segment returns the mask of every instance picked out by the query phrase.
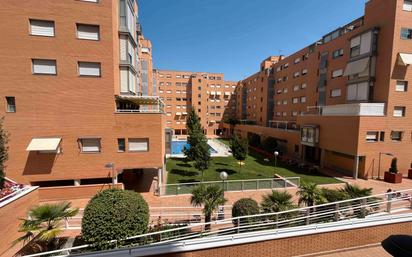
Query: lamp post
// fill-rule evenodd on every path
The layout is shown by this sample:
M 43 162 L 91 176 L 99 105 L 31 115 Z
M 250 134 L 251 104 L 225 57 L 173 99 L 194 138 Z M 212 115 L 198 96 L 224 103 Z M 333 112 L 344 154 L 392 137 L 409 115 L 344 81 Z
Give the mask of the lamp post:
M 221 180 L 222 180 L 222 186 L 223 194 L 225 190 L 224 188 L 224 184 L 228 177 L 228 175 L 225 171 L 221 171 L 219 175 Z
M 276 151 L 274 153 L 275 160 L 274 165 L 274 172 L 276 172 L 277 160 L 277 156 L 278 158 L 279 153 L 280 152 Z
M 378 167 L 378 181 L 380 178 L 380 173 L 381 159 L 381 155 L 394 156 L 392 153 L 387 153 L 379 152 L 379 156 Z
M 115 167 L 114 163 L 107 163 L 106 165 L 105 163 L 105 168 L 111 168 L 112 178 L 112 185 L 114 189 L 115 183 L 115 172 L 114 167 Z

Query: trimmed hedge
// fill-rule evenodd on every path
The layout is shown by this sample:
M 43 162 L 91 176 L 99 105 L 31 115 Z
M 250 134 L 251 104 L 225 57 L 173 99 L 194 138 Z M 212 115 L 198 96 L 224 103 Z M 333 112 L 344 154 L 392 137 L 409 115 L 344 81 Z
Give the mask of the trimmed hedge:
M 254 200 L 250 198 L 243 198 L 235 202 L 232 208 L 232 216 L 233 218 L 238 217 L 252 215 L 259 214 L 260 210 L 258 203 Z M 240 223 L 249 223 L 253 221 L 253 219 L 251 218 L 245 218 L 240 220 Z M 237 220 L 233 220 L 233 224 L 237 225 Z
M 85 208 L 82 223 L 82 235 L 85 242 L 92 245 L 97 250 L 104 250 L 114 248 L 131 242 L 121 242 L 107 243 L 111 240 L 120 240 L 128 237 L 142 234 L 146 232 L 148 228 L 149 218 L 149 209 L 147 203 L 140 194 L 132 191 L 116 189 L 109 189 L 101 192 L 93 197 Z

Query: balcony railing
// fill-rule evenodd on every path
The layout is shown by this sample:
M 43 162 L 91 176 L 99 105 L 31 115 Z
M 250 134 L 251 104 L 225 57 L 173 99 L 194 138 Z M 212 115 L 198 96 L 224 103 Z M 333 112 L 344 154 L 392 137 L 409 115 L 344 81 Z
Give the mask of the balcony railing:
M 303 114 L 303 116 L 311 115 L 332 116 L 385 116 L 385 103 L 355 103 L 351 104 L 345 104 L 325 106 L 318 106 L 308 107 L 308 111 Z

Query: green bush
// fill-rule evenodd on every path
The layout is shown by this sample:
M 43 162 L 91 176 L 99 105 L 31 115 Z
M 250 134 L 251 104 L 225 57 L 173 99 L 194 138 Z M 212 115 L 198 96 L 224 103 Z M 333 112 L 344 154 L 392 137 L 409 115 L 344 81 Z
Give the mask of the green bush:
M 397 162 L 397 158 L 393 158 L 391 162 L 391 166 L 389 170 L 389 172 L 394 173 L 394 174 L 398 173 Z
M 272 137 L 267 137 L 267 138 L 263 140 L 262 146 L 263 150 L 264 150 L 269 153 L 273 153 L 277 148 L 278 147 L 278 143 L 276 139 Z
M 322 194 L 326 201 L 330 203 L 344 200 L 349 199 L 349 195 L 345 192 L 343 191 L 330 189 L 326 188 L 322 188 Z
M 121 240 L 131 236 L 139 235 L 144 233 L 148 230 L 149 214 L 149 210 L 148 205 L 141 195 L 135 192 L 131 191 L 115 189 L 109 189 L 99 193 L 93 197 L 86 207 L 84 213 L 82 221 L 82 235 L 86 243 L 91 244 L 97 250 L 102 250 L 114 248 L 128 243 L 122 241 L 110 243 L 107 241 L 114 240 Z
M 243 198 L 235 202 L 232 208 L 232 216 L 233 218 L 238 217 L 252 215 L 259 214 L 259 207 L 258 203 L 254 200 L 250 198 Z M 240 223 L 248 223 L 252 221 L 250 218 L 245 218 L 247 219 L 242 219 L 241 218 Z M 233 220 L 233 224 L 237 225 L 237 220 Z

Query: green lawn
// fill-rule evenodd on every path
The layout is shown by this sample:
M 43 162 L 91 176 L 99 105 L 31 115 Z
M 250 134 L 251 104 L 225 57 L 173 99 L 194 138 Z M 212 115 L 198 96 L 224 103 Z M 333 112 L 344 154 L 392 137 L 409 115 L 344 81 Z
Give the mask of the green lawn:
M 340 183 L 339 180 L 317 173 L 310 173 L 295 167 L 291 167 L 278 161 L 276 171 L 274 169 L 274 163 L 273 159 L 268 162 L 264 161 L 264 157 L 254 151 L 250 151 L 245 163 L 240 170 L 237 161 L 232 157 L 213 157 L 210 163 L 209 169 L 204 172 L 204 181 L 220 181 L 219 173 L 223 171 L 227 172 L 229 176 L 229 180 L 260 179 L 273 178 L 274 174 L 276 173 L 284 177 L 300 177 L 303 182 L 313 182 L 320 184 Z M 167 161 L 168 179 L 168 184 L 182 183 L 197 182 L 201 180 L 201 174 L 189 163 L 185 163 L 183 159 L 178 159 L 172 158 Z

